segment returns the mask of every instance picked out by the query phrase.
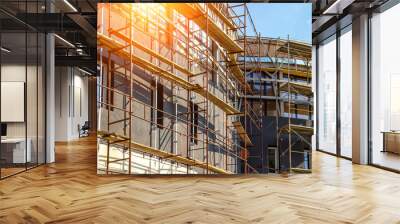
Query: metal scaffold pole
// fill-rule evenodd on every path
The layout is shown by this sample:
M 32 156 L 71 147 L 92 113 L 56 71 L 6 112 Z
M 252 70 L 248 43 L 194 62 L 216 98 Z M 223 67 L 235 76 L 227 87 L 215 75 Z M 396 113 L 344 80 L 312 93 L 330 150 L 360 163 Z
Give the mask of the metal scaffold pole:
M 111 100 L 111 89 L 110 91 L 111 85 L 111 70 L 110 72 L 111 66 L 111 53 L 108 53 L 107 73 L 107 88 L 108 86 L 107 93 L 107 101 L 108 105 L 110 105 L 109 103 Z M 110 155 L 110 140 L 107 140 L 107 150 L 106 169 L 106 174 L 109 174 Z M 107 106 L 107 132 L 110 132 L 110 113 L 111 109 L 110 106 Z
M 129 62 L 130 66 L 129 89 L 129 95 L 128 102 L 130 103 L 127 103 L 129 107 L 128 115 L 129 117 L 129 126 L 128 124 L 129 130 L 129 139 L 133 139 L 132 136 L 132 115 L 131 117 L 132 111 L 133 83 L 133 64 Z M 129 171 L 128 169 L 129 174 L 132 174 L 132 155 L 131 144 L 128 144 L 129 164 Z M 129 24 L 129 32 L 130 38 L 132 41 L 133 37 L 133 33 L 132 24 Z M 130 62 L 132 61 L 133 49 L 133 47 L 131 43 L 129 43 L 130 49 Z M 130 21 L 134 20 L 133 19 L 133 15 L 132 9 L 133 11 L 132 7 L 130 10 Z
M 244 83 L 247 83 L 247 79 L 246 60 L 246 54 L 247 40 L 246 35 L 247 37 L 247 6 L 248 5 L 244 4 L 244 49 L 244 59 L 245 57 L 243 68 L 244 66 Z M 244 141 L 244 150 L 245 170 L 245 174 L 249 173 L 248 172 L 248 154 L 247 141 Z M 247 130 L 248 129 L 247 124 L 247 105 L 247 99 L 248 98 L 244 97 L 244 128 L 246 133 L 248 133 Z M 247 88 L 244 88 L 244 93 L 246 97 L 247 94 Z
M 191 133 L 194 131 L 190 130 L 194 128 L 195 127 L 191 125 L 189 125 L 193 123 L 193 116 L 190 114 L 193 110 L 191 102 L 191 93 L 190 89 L 187 89 L 187 98 L 186 105 L 187 111 L 186 115 L 187 125 L 186 131 L 187 135 L 186 140 L 187 138 L 187 145 L 186 156 L 189 160 L 191 157 L 192 150 L 191 152 L 192 138 Z M 190 51 L 190 22 L 187 18 L 185 21 L 186 23 L 185 25 L 187 33 L 186 50 L 186 52 L 187 68 L 188 71 L 191 71 L 191 60 L 189 55 Z M 189 164 L 185 167 L 187 167 L 187 173 L 188 175 L 191 168 Z M 188 75 L 187 79 L 189 82 L 190 78 Z
M 207 5 L 205 6 L 206 10 L 205 14 L 206 20 L 206 43 L 205 50 L 206 56 L 205 60 L 206 60 L 205 72 L 205 76 L 203 80 L 204 81 L 203 86 L 205 86 L 206 90 L 205 103 L 205 133 L 206 137 L 205 146 L 206 152 L 207 174 L 209 174 L 209 131 L 208 133 L 209 125 L 209 109 L 208 104 L 209 106 L 209 99 L 208 101 L 209 95 L 209 87 L 208 83 L 209 77 L 208 79 L 209 69 L 209 41 L 209 20 L 208 9 Z
M 285 108 L 281 108 L 280 93 L 280 83 L 278 82 L 278 78 L 283 78 L 280 76 L 283 76 L 281 70 L 281 66 L 283 62 L 279 62 L 278 60 L 278 66 L 275 76 L 275 80 L 274 84 L 275 86 L 275 92 L 276 112 L 276 136 L 277 146 L 276 153 L 278 153 L 277 157 L 280 158 L 275 162 L 277 163 L 275 167 L 279 169 L 277 170 L 280 171 L 281 169 L 281 162 L 280 157 L 281 159 L 280 140 L 280 132 L 279 117 L 281 116 L 282 110 L 284 111 L 284 109 Z M 276 40 L 276 47 L 278 44 L 278 40 Z
M 258 53 L 257 58 L 256 64 L 257 62 L 257 68 L 256 70 L 259 77 L 260 88 L 259 97 L 259 111 L 258 115 L 260 116 L 259 123 L 260 126 L 259 135 L 261 146 L 261 168 L 263 173 L 268 173 L 269 171 L 268 154 L 268 150 L 266 156 L 265 154 L 264 139 L 262 135 L 263 129 L 263 123 L 262 116 L 263 110 L 262 103 L 262 99 L 261 97 L 263 89 L 261 87 L 261 82 L 262 84 L 261 77 L 261 33 L 257 33 L 257 44 L 258 50 L 257 48 Z M 267 166 L 267 169 L 265 169 L 265 166 Z M 263 160 L 266 159 L 266 161 Z
M 288 153 L 289 161 L 289 172 L 291 171 L 292 165 L 292 139 L 291 120 L 291 96 L 291 89 L 290 82 L 291 84 L 290 77 L 290 59 L 291 61 L 290 54 L 290 39 L 288 34 L 287 41 L 287 54 L 288 52 L 287 61 L 287 76 L 288 94 L 288 133 L 289 149 Z

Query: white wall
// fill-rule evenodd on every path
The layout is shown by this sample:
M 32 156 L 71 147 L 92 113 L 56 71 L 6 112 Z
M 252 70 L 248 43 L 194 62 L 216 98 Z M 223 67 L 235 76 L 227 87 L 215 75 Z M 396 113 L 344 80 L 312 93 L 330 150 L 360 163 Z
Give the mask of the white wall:
M 79 138 L 78 125 L 83 125 L 88 119 L 88 78 L 81 72 L 75 68 L 69 67 L 56 67 L 56 76 L 55 107 L 55 141 L 68 141 Z
M 55 73 L 55 80 L 56 78 L 55 87 L 56 85 L 55 92 L 55 141 L 66 141 L 68 138 L 69 129 L 68 122 L 69 113 L 68 109 L 69 105 L 68 101 L 69 99 L 69 76 L 67 67 L 57 67 Z

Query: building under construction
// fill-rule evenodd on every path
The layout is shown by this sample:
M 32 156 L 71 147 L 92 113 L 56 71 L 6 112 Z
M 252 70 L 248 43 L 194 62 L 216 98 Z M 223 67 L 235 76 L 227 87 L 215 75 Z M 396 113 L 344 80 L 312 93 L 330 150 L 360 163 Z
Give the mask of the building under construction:
M 310 61 L 311 57 L 311 46 L 293 41 L 262 38 L 258 35 L 252 38 L 248 33 L 258 34 L 246 4 L 210 3 L 167 3 L 163 4 L 115 3 L 98 4 L 98 68 L 100 72 L 98 82 L 98 174 L 217 174 L 260 173 L 296 170 L 309 170 L 310 154 L 308 150 L 312 133 L 312 101 Z
M 311 75 L 311 44 L 304 43 L 288 39 L 277 39 L 262 37 L 255 37 L 247 36 L 245 41 L 240 41 L 242 46 L 246 43 L 247 49 L 244 55 L 240 55 L 238 61 L 242 64 L 241 69 L 246 73 L 246 81 L 251 87 L 251 91 L 244 96 L 250 105 L 260 118 L 261 131 L 253 134 L 251 140 L 255 143 L 253 147 L 248 148 L 248 162 L 260 172 L 273 172 L 288 171 L 311 172 L 311 155 L 312 145 L 311 140 L 314 132 L 313 125 L 313 96 Z M 247 125 L 247 130 L 257 129 L 250 121 Z

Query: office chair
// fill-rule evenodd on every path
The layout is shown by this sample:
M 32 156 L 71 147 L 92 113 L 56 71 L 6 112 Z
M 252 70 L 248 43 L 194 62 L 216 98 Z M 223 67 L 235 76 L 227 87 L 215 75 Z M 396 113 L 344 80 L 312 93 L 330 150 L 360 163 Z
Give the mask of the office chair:
M 89 126 L 89 121 L 85 121 L 85 122 L 80 128 L 78 124 L 79 134 L 79 138 L 82 137 L 87 137 L 89 134 L 90 124 Z

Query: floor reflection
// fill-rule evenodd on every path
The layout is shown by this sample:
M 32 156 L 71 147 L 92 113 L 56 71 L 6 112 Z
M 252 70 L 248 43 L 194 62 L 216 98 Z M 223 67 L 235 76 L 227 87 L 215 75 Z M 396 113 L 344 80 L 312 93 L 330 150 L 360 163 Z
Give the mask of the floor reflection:
M 393 153 L 389 152 L 383 152 L 376 150 L 373 154 L 373 164 L 379 165 L 380 166 L 387 167 L 391 169 L 399 170 L 400 172 L 400 155 L 398 154 Z

